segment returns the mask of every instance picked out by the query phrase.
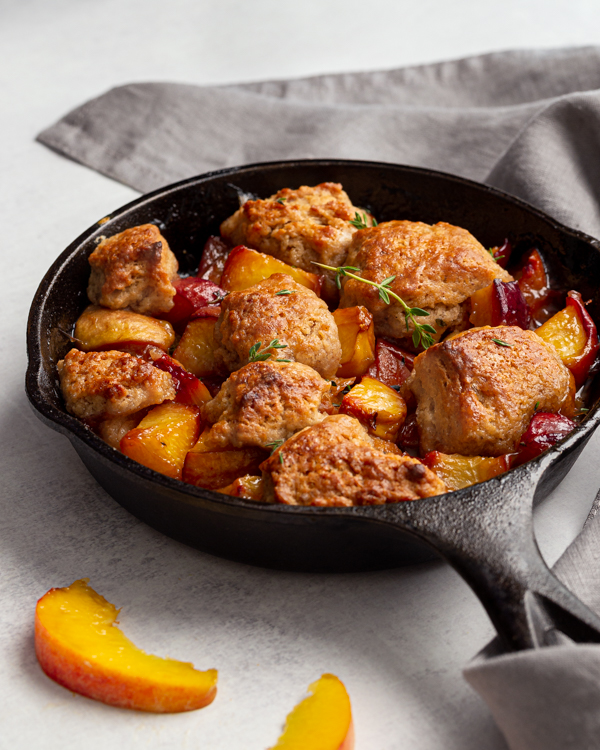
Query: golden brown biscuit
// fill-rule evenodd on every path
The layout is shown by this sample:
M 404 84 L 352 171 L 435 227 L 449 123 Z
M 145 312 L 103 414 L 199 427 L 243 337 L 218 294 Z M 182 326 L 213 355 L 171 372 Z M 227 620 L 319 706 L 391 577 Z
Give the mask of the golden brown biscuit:
M 334 376 L 340 364 L 341 348 L 336 324 L 324 301 L 311 291 L 297 283 L 290 277 L 284 274 L 275 274 L 267 279 L 245 290 L 228 294 L 222 303 L 220 316 L 216 323 L 214 335 L 216 343 L 215 360 L 218 368 L 224 372 L 233 372 L 248 363 L 251 348 L 260 341 L 262 348 L 276 338 L 286 348 L 273 350 L 272 360 L 280 358 L 306 364 L 328 379 Z M 278 294 L 283 291 L 291 293 Z
M 497 456 L 512 452 L 535 411 L 560 412 L 570 417 L 574 409 L 574 384 L 572 375 L 559 358 L 555 350 L 532 331 L 511 327 L 474 328 L 430 348 L 415 359 L 413 372 L 406 385 L 415 394 L 418 404 L 416 412 L 422 451 L 438 450 L 442 452 L 466 455 Z
M 67 354 L 64 359 L 57 363 L 61 387 L 68 411 L 81 418 L 93 418 L 109 416 L 126 416 L 146 407 L 176 398 L 176 391 L 171 375 L 158 369 L 151 364 L 138 357 L 118 351 L 89 352 L 85 353 L 72 348 Z
M 340 184 L 325 182 L 314 187 L 302 186 L 295 191 L 286 187 L 266 200 L 248 200 L 238 211 L 221 224 L 221 234 L 236 246 L 242 244 L 278 258 L 287 263 L 313 273 L 324 273 L 329 280 L 329 287 L 333 287 L 333 275 L 318 268 L 311 261 L 333 266 L 343 265 L 350 242 L 357 229 L 350 222 L 357 212 L 366 213 L 354 206 Z
M 203 407 L 203 416 L 211 425 L 210 437 L 216 445 L 232 445 L 236 447 L 255 446 L 267 448 L 274 443 L 284 441 L 303 428 L 322 421 L 327 415 L 320 410 L 322 398 L 330 389 L 330 382 L 324 379 L 312 368 L 299 363 L 280 363 L 272 361 L 250 363 L 230 375 L 215 398 Z
M 121 309 L 127 307 L 136 312 L 148 315 L 159 315 L 170 310 L 173 306 L 175 291 L 172 281 L 177 274 L 178 263 L 167 242 L 155 225 L 147 224 L 131 228 L 102 241 L 88 258 L 92 269 L 88 287 L 88 296 L 92 303 L 113 309 Z
M 462 305 L 474 292 L 491 284 L 495 278 L 508 282 L 512 277 L 496 263 L 485 249 L 467 230 L 442 222 L 432 226 L 421 222 L 391 221 L 357 232 L 348 251 L 346 264 L 360 269 L 358 275 L 379 283 L 392 276 L 396 276 L 389 288 L 404 300 L 409 307 L 418 307 L 428 312 L 428 317 L 418 317 L 419 323 L 428 323 L 441 331 L 461 326 L 464 315 Z M 381 299 L 375 287 L 347 277 L 344 281 L 340 307 L 363 305 L 373 314 L 376 334 L 402 338 L 412 335 L 412 325 L 407 329 L 404 312 L 399 302 L 391 298 L 389 306 Z
M 344 415 L 334 415 L 311 427 L 306 428 L 290 439 L 260 466 L 269 476 L 266 485 L 266 498 L 276 502 L 294 505 L 325 506 L 341 506 L 381 504 L 412 500 L 445 493 L 445 485 L 435 474 L 416 459 L 409 456 L 383 452 L 375 447 L 373 441 L 357 419 Z

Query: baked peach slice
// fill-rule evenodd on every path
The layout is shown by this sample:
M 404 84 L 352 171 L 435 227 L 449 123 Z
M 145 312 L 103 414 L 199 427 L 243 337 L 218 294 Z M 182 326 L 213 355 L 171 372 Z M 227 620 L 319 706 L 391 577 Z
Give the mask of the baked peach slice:
M 354 731 L 350 699 L 342 682 L 333 674 L 324 674 L 320 679 L 309 686 L 310 695 L 295 707 L 288 716 L 284 730 L 277 743 L 269 750 L 354 750 Z
M 364 375 L 375 361 L 375 338 L 373 316 L 364 306 L 356 306 L 347 308 L 339 308 L 334 311 L 333 315 L 337 328 L 342 350 L 341 363 L 336 375 L 341 378 L 349 378 Z
M 444 481 L 448 491 L 455 491 L 487 480 L 508 471 L 511 467 L 510 455 L 504 455 L 497 457 L 465 456 L 458 454 L 445 454 L 438 451 L 431 451 L 422 458 L 422 463 L 436 473 L 438 477 Z
M 214 355 L 216 344 L 214 337 L 216 318 L 210 315 L 191 320 L 188 324 L 177 347 L 173 353 L 173 357 L 195 376 L 200 378 L 213 376 L 217 373 Z
M 38 601 L 35 614 L 35 650 L 41 667 L 50 678 L 70 690 L 85 696 L 114 706 L 158 713 L 183 712 L 202 708 L 214 700 L 217 688 L 217 671 L 213 669 L 205 671 L 195 670 L 192 664 L 150 655 L 135 646 L 116 625 L 119 610 L 90 587 L 87 579 L 82 579 L 65 588 L 53 588 Z
M 591 367 L 594 363 L 599 350 L 599 344 L 596 326 L 586 309 L 580 293 L 573 291 L 569 291 L 567 297 L 565 308 L 554 315 L 535 331 L 546 343 L 552 344 L 565 365 L 573 374 L 578 389 L 587 379 Z
M 269 456 L 268 451 L 257 447 L 235 448 L 231 446 L 223 447 L 214 443 L 208 427 L 201 435 L 196 443 L 187 454 L 183 468 L 182 478 L 184 482 L 207 489 L 218 490 L 232 484 L 237 479 L 247 475 L 260 475 L 259 465 Z
M 318 295 L 320 294 L 321 280 L 319 276 L 288 264 L 274 257 L 241 245 L 234 248 L 229 255 L 222 274 L 220 285 L 226 291 L 241 291 L 253 286 L 277 273 L 283 273 L 288 275 L 296 282 L 310 289 Z
M 136 427 L 128 432 L 120 441 L 120 450 L 126 455 L 138 462 L 162 474 L 177 479 L 181 479 L 184 462 L 187 454 L 197 440 L 201 427 L 200 408 L 173 402 L 167 402 L 151 409 Z
M 355 417 L 365 426 L 372 435 L 388 440 L 395 441 L 407 414 L 407 408 L 405 400 L 392 388 L 373 378 L 366 376 L 344 396 L 340 409 L 340 413 Z
M 175 334 L 171 324 L 166 321 L 154 318 L 127 310 L 113 310 L 92 305 L 87 307 L 76 322 L 74 334 L 79 347 L 84 351 L 119 349 L 125 344 L 152 345 L 166 351 L 172 346 L 175 340 Z

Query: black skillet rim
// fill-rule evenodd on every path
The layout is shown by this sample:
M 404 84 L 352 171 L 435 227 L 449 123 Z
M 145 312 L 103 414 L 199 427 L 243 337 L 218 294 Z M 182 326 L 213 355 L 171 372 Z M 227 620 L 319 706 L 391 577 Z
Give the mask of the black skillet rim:
M 226 495 L 194 486 L 155 472 L 112 448 L 75 417 L 58 409 L 43 398 L 38 387 L 38 379 L 43 370 L 40 342 L 44 333 L 41 329 L 42 313 L 48 292 L 64 264 L 80 249 L 82 244 L 101 231 L 102 224 L 96 222 L 75 239 L 56 259 L 42 279 L 31 304 L 27 327 L 27 348 L 28 362 L 25 384 L 27 396 L 32 406 L 48 426 L 69 437 L 74 436 L 98 453 L 104 459 L 123 469 L 178 493 L 180 498 L 192 503 L 197 499 L 231 507 L 267 513 L 292 513 L 311 517 L 320 514 L 347 516 L 351 514 L 366 516 L 377 522 L 378 511 L 382 517 L 386 506 L 360 506 L 340 508 L 265 504 Z M 286 161 L 262 162 L 216 170 L 175 182 L 145 194 L 110 213 L 107 218 L 112 220 L 141 205 L 190 184 L 204 182 L 214 178 L 262 169 L 301 166 L 349 166 L 385 169 L 400 168 L 404 171 L 457 183 L 482 191 L 522 208 L 548 223 L 556 230 L 583 241 L 600 252 L 600 241 L 580 231 L 564 225 L 525 201 L 485 184 L 437 170 L 384 162 L 340 159 L 297 159 Z M 474 486 L 479 487 L 502 483 L 505 477 L 539 472 L 539 476 L 563 453 L 568 452 L 590 437 L 600 422 L 600 398 L 598 398 L 583 421 L 568 436 L 536 458 L 501 475 Z M 451 493 L 457 495 L 469 493 L 471 486 Z M 417 503 L 427 503 L 428 498 L 424 498 Z

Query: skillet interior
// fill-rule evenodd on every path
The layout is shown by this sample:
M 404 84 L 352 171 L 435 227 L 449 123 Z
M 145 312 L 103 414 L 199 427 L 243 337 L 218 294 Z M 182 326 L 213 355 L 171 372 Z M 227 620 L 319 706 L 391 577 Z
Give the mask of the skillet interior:
M 220 222 L 238 208 L 240 191 L 266 197 L 278 189 L 328 181 L 341 182 L 355 204 L 371 209 L 380 221 L 398 218 L 434 223 L 441 220 L 467 228 L 486 246 L 500 244 L 507 235 L 515 242 L 517 255 L 534 245 L 540 248 L 550 267 L 554 287 L 580 290 L 594 319 L 600 322 L 600 243 L 560 224 L 520 201 L 473 182 L 427 170 L 387 164 L 333 160 L 313 160 L 256 165 L 210 173 L 151 193 L 115 212 L 105 223 L 93 226 L 66 249 L 44 277 L 32 304 L 28 328 L 29 365 L 26 384 L 28 396 L 40 419 L 67 436 L 94 477 L 125 508 L 160 531 L 200 549 L 238 561 L 289 570 L 342 571 L 377 569 L 423 561 L 435 555 L 426 544 L 386 523 L 383 508 L 327 509 L 266 506 L 192 487 L 160 475 L 113 450 L 64 409 L 58 386 L 55 364 L 71 347 L 62 331 L 69 331 L 87 302 L 85 291 L 89 274 L 87 259 L 100 235 L 112 235 L 134 225 L 151 222 L 158 224 L 179 259 L 182 271 L 194 269 L 207 236 L 217 233 Z M 549 493 L 566 474 L 600 419 L 597 377 L 590 392 L 591 411 L 582 425 L 560 445 L 550 451 L 551 456 L 536 495 L 537 501 Z M 514 471 L 524 475 L 539 468 L 537 460 Z M 498 479 L 485 483 L 491 493 L 499 490 Z M 460 491 L 467 498 L 470 489 Z

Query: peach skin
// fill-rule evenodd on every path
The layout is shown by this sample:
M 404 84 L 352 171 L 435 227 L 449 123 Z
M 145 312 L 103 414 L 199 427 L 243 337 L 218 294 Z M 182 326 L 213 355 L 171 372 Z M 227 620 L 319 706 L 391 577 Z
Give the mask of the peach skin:
M 354 750 L 354 732 L 350 700 L 343 683 L 333 674 L 324 674 L 320 679 L 310 685 L 309 690 L 311 695 L 298 704 L 288 716 L 285 728 L 276 745 L 268 750 Z
M 43 670 L 50 678 L 70 690 L 113 706 L 158 713 L 184 712 L 201 708 L 211 703 L 216 696 L 217 670 L 200 671 L 195 669 L 191 664 L 146 654 L 127 639 L 116 625 L 118 610 L 90 587 L 86 579 L 82 579 L 65 588 L 53 588 L 38 601 L 35 616 L 35 645 L 37 658 Z

